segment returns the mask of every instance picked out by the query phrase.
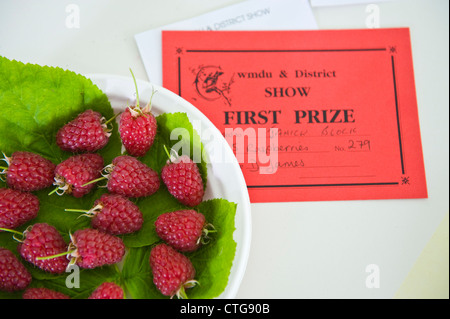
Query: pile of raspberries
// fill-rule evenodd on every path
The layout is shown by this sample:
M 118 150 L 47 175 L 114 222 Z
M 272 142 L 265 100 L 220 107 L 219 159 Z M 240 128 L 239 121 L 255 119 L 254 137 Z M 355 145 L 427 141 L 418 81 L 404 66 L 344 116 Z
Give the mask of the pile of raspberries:
M 148 105 L 141 109 L 138 102 L 134 108 L 128 107 L 120 116 L 119 131 L 122 142 L 128 154 L 118 156 L 106 167 L 102 157 L 96 152 L 107 145 L 112 129 L 108 127 L 112 119 L 108 121 L 98 112 L 88 109 L 60 129 L 56 137 L 56 143 L 63 150 L 74 154 L 57 165 L 38 154 L 26 151 L 17 151 L 4 158 L 5 166 L 0 166 L 0 176 L 8 186 L 0 189 L 0 232 L 7 231 L 14 233 L 14 239 L 19 240 L 18 255 L 5 248 L 0 247 L 0 290 L 10 292 L 23 291 L 23 299 L 69 299 L 68 295 L 46 288 L 30 288 L 32 277 L 25 266 L 26 262 L 52 274 L 61 274 L 72 265 L 89 269 L 119 263 L 125 255 L 125 246 L 119 235 L 134 233 L 140 230 L 144 221 L 142 211 L 129 199 L 150 196 L 160 188 L 160 179 L 164 183 L 171 195 L 184 205 L 191 208 L 162 214 L 155 221 L 156 232 L 164 242 L 152 247 L 149 261 L 153 274 L 153 282 L 162 294 L 169 297 L 187 298 L 185 290 L 196 284 L 194 267 L 185 253 L 195 251 L 205 242 L 209 232 L 214 232 L 214 227 L 205 221 L 205 216 L 192 208 L 202 202 L 204 194 L 204 184 L 197 165 L 188 156 L 171 157 L 163 168 L 160 175 L 138 159 L 151 149 L 157 130 L 157 122 Z M 91 228 L 81 229 L 70 235 L 71 242 L 67 244 L 56 228 L 48 223 L 34 223 L 21 233 L 15 229 L 37 217 L 39 210 L 39 199 L 33 192 L 54 186 L 49 195 L 56 194 L 81 198 L 92 190 L 96 183 L 106 178 L 108 192 L 96 200 L 92 208 L 83 212 L 91 218 Z M 113 282 L 104 282 L 91 293 L 90 299 L 124 299 L 124 288 Z

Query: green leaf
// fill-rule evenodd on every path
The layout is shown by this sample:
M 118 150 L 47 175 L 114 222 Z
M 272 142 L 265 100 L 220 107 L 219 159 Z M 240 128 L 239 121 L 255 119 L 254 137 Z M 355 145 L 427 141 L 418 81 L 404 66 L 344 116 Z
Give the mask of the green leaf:
M 175 147 L 179 155 L 186 154 L 197 163 L 205 185 L 206 185 L 207 175 L 207 165 L 205 159 L 204 149 L 199 136 L 192 126 L 186 113 L 165 113 L 157 116 L 158 131 L 151 149 L 144 157 L 140 158 L 143 162 L 157 171 L 160 172 L 169 159 L 164 149 L 165 145 L 169 150 Z
M 10 60 L 0 57 L 0 117 L 0 150 L 8 155 L 15 151 L 29 151 L 37 153 L 56 163 L 58 163 L 72 155 L 61 150 L 56 144 L 56 134 L 60 127 L 74 118 L 84 110 L 91 109 L 99 112 L 107 119 L 113 117 L 114 113 L 106 95 L 88 79 L 76 73 L 58 68 L 28 64 Z M 116 123 L 112 123 L 114 127 L 113 133 L 107 146 L 98 153 L 104 157 L 105 162 L 109 162 L 121 152 L 121 145 Z
M 204 299 L 217 297 L 222 293 L 227 285 L 230 272 L 236 250 L 236 243 L 233 239 L 233 234 L 235 230 L 235 215 L 237 204 L 223 199 L 212 199 L 214 200 L 205 201 L 198 205 L 196 209 L 205 215 L 206 219 L 209 223 L 213 224 L 217 232 L 210 235 L 211 239 L 210 243 L 203 246 L 197 251 L 188 255 L 192 262 L 196 270 L 197 274 L 196 279 L 200 282 L 200 286 L 192 288 L 192 292 L 188 289 L 187 291 L 189 298 L 200 298 Z
M 130 296 L 135 299 L 159 299 L 164 297 L 157 289 L 153 283 L 149 261 L 151 246 L 143 246 L 145 247 L 133 248 L 130 249 L 126 257 L 122 271 L 123 282 Z

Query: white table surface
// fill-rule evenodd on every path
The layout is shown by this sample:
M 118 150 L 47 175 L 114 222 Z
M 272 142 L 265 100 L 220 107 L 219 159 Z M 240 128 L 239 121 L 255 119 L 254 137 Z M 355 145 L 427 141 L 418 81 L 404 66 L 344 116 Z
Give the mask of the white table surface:
M 252 243 L 246 272 L 236 298 L 393 298 L 431 237 L 449 210 L 449 73 L 449 3 L 445 0 L 417 1 L 396 0 L 377 3 L 380 14 L 380 27 L 411 27 L 411 33 L 419 114 L 429 195 L 429 199 L 325 202 L 301 202 L 252 204 Z M 95 0 L 0 0 L 0 55 L 21 61 L 60 67 L 83 74 L 104 73 L 128 76 L 130 66 L 138 79 L 148 80 L 134 38 L 136 33 L 195 16 L 243 0 L 146 0 Z M 346 6 L 322 7 L 313 9 L 320 29 L 366 28 L 367 4 Z M 80 28 L 66 28 L 65 21 L 67 16 L 66 7 L 74 3 L 80 8 Z M 380 275 L 380 288 L 366 288 L 366 266 L 376 264 Z M 448 252 L 442 252 L 443 258 L 448 258 Z

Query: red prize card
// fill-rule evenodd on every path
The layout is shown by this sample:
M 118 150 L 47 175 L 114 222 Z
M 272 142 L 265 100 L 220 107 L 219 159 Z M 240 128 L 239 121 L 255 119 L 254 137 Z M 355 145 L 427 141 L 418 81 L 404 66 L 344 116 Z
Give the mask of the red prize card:
M 200 110 L 219 128 L 233 148 L 244 174 L 252 202 L 419 198 L 427 198 L 427 192 L 417 108 L 409 28 L 391 29 L 306 31 L 232 31 L 216 32 L 194 31 L 163 31 L 163 85 L 189 101 Z

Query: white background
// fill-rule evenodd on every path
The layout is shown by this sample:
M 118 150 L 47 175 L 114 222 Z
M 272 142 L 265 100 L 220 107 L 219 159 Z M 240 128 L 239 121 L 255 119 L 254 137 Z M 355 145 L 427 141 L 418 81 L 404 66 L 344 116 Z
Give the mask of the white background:
M 246 273 L 236 298 L 392 298 L 442 219 L 448 213 L 449 143 L 448 121 L 449 117 L 448 81 L 449 57 L 449 4 L 447 0 L 415 1 L 398 0 L 378 3 L 381 27 L 411 27 L 411 32 L 419 114 L 429 195 L 429 199 L 376 201 L 311 202 L 252 204 L 252 244 Z M 61 67 L 83 74 L 104 73 L 128 76 L 130 66 L 138 79 L 148 80 L 134 38 L 135 34 L 211 11 L 242 0 L 136 0 L 120 1 L 2 0 L 0 4 L 0 55 L 21 61 Z M 367 4 L 349 6 L 319 7 L 313 9 L 319 29 L 366 28 Z M 366 288 L 366 265 L 376 264 L 380 271 L 380 288 Z M 80 10 L 80 28 L 66 28 L 67 9 L 68 4 L 77 4 Z

